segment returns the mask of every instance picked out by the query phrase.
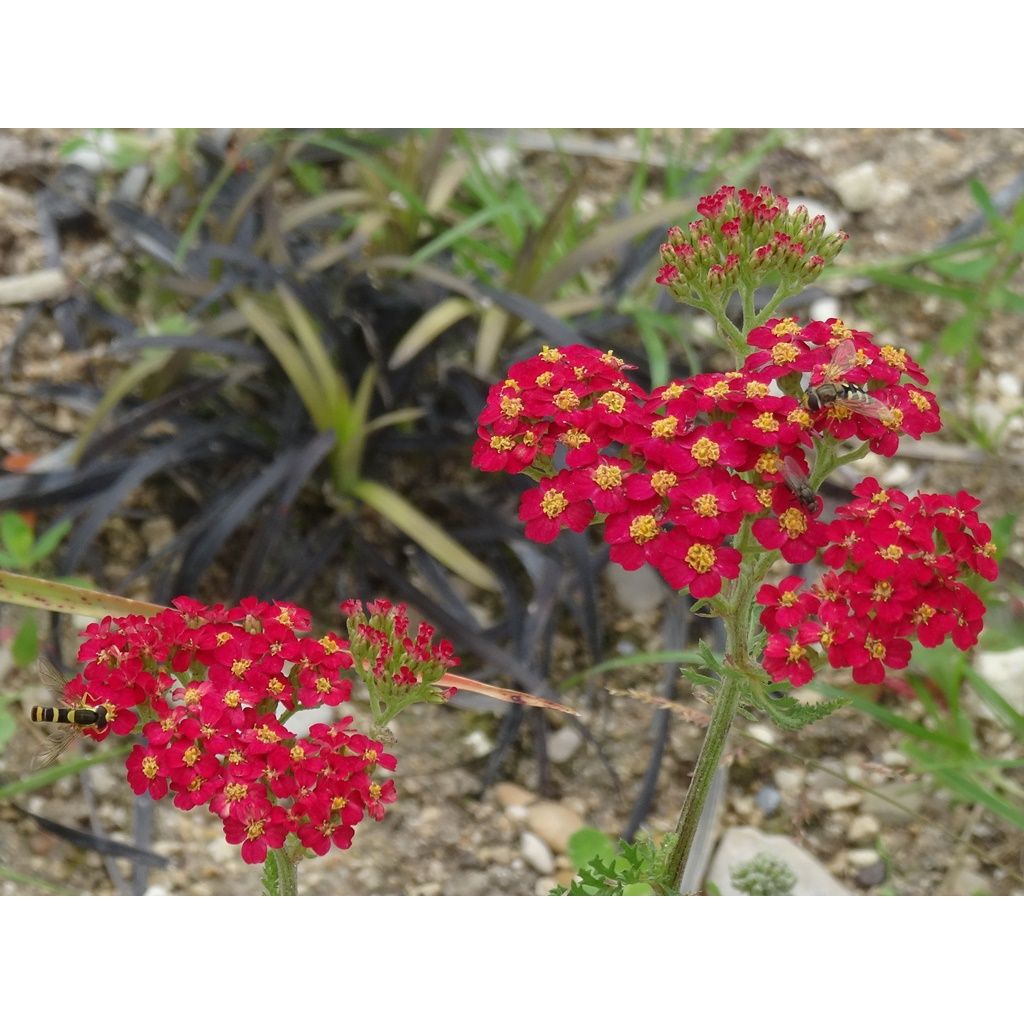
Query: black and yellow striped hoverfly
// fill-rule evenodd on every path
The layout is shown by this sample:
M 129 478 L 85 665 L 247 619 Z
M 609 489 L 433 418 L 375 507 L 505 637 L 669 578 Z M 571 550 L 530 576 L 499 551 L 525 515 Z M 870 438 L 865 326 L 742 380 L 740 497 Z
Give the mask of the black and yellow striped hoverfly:
M 61 706 L 32 706 L 29 716 L 32 723 L 50 723 L 65 726 L 54 738 L 49 749 L 37 758 L 33 766 L 37 769 L 46 767 L 54 762 L 83 728 L 92 728 L 101 730 L 107 727 L 107 709 L 105 705 L 94 706 L 86 704 L 71 706 L 64 703 L 64 692 L 68 680 L 47 660 L 40 658 L 37 662 L 37 671 L 40 677 L 48 686 L 56 699 L 62 702 Z

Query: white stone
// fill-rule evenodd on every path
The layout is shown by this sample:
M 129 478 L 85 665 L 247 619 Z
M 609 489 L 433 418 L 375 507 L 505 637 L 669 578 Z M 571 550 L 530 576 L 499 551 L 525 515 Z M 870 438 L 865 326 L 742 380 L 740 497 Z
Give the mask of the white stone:
M 542 875 L 551 875 L 555 868 L 555 861 L 552 852 L 545 842 L 533 832 L 524 831 L 521 837 L 520 848 L 523 858 L 529 866 Z
M 973 405 L 971 412 L 974 423 L 987 434 L 992 435 L 996 434 L 1003 425 L 1006 419 L 1006 412 L 996 403 L 979 399 Z
M 731 871 L 751 861 L 760 853 L 765 853 L 786 864 L 798 879 L 791 893 L 795 896 L 851 896 L 851 892 L 835 879 L 822 864 L 788 838 L 781 836 L 771 836 L 751 827 L 734 827 L 725 832 L 715 853 L 708 875 L 708 881 L 713 883 L 723 896 L 745 895 L 732 886 Z
M 527 821 L 531 830 L 544 840 L 551 849 L 556 852 L 566 851 L 570 837 L 584 826 L 585 822 L 579 814 L 563 804 L 551 801 L 540 801 L 527 808 Z
M 778 738 L 774 730 L 769 726 L 763 723 L 756 723 L 748 727 L 747 732 L 754 739 L 762 743 L 769 744 L 777 744 Z
M 834 187 L 845 209 L 851 212 L 863 212 L 879 205 L 882 197 L 882 190 L 877 165 L 869 161 L 848 168 L 836 174 L 833 180 Z
M 835 318 L 839 318 L 842 307 L 838 299 L 829 295 L 820 298 L 811 303 L 808 313 L 809 321 L 825 321 Z M 828 226 L 831 230 L 831 221 Z
M 878 819 L 871 815 L 861 814 L 853 818 L 847 830 L 847 836 L 850 842 L 859 845 L 871 841 L 879 834 L 880 826 Z
M 997 692 L 1019 713 L 1024 714 L 1024 647 L 1005 651 L 980 652 L 975 659 L 974 667 Z M 980 709 L 987 718 L 995 717 L 984 702 L 979 701 Z
M 853 866 L 858 868 L 870 866 L 876 863 L 880 858 L 876 850 L 872 849 L 853 849 L 846 852 L 848 862 Z
M 803 787 L 806 775 L 805 769 L 798 767 L 791 768 L 780 768 L 775 770 L 774 775 L 775 785 L 783 795 L 793 797 L 798 796 Z
M 1020 377 L 1016 374 L 1004 371 L 999 373 L 996 377 L 995 381 L 998 391 L 1004 396 L 1010 398 L 1016 398 L 1020 396 L 1022 392 L 1022 385 Z
M 885 766 L 894 768 L 899 767 L 907 767 L 909 764 L 909 758 L 901 751 L 894 748 L 885 751 L 880 755 L 880 760 Z
M 648 615 L 661 607 L 668 594 L 666 587 L 658 573 L 649 565 L 644 565 L 634 571 L 626 570 L 616 563 L 610 561 L 603 572 L 611 586 L 617 602 L 623 609 L 634 615 Z
M 477 729 L 462 738 L 462 742 L 473 757 L 480 758 L 487 756 L 494 748 L 493 742 L 489 736 L 481 730 Z
M 583 738 L 580 732 L 572 726 L 566 725 L 556 730 L 548 739 L 548 756 L 553 764 L 563 764 L 572 759 L 583 743 Z
M 860 791 L 830 788 L 823 791 L 821 795 L 821 800 L 829 810 L 835 811 L 848 809 L 859 805 L 863 799 L 863 795 Z

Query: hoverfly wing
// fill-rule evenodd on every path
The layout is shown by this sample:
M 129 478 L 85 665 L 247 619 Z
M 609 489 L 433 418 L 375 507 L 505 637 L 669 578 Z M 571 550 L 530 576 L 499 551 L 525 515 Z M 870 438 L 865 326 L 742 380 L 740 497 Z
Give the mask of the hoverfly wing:
M 871 419 L 884 420 L 891 416 L 893 411 L 891 407 L 865 392 L 854 390 L 842 396 L 835 404 L 844 407 L 851 412 Z
M 852 340 L 846 339 L 837 346 L 832 355 L 830 364 L 835 370 L 837 380 L 855 367 L 857 359 L 857 349 Z
M 46 749 L 39 754 L 32 760 L 32 771 L 40 771 L 52 765 L 64 752 L 76 737 L 77 731 L 73 726 L 67 725 L 60 728 L 53 733 L 48 740 Z
M 795 457 L 791 456 L 786 456 L 783 461 L 782 475 L 785 481 L 792 489 L 805 485 L 808 478 L 808 474 L 803 468 Z
M 819 498 L 811 488 L 808 481 L 808 475 L 794 456 L 785 456 L 782 472 L 785 483 L 805 508 L 814 511 L 820 510 Z
M 45 684 L 55 703 L 64 703 L 64 692 L 68 681 L 60 671 L 46 657 L 38 656 L 36 663 L 36 671 L 41 681 Z

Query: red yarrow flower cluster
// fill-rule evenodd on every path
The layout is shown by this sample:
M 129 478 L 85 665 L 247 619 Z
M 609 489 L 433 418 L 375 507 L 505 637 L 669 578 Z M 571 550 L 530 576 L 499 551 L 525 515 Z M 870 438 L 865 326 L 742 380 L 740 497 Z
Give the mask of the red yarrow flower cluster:
M 762 623 L 769 634 L 762 663 L 771 678 L 801 686 L 811 680 L 816 665 L 826 659 L 835 668 L 850 667 L 856 683 L 881 683 L 888 669 L 902 669 L 909 662 L 913 637 L 926 647 L 936 647 L 949 638 L 962 650 L 977 643 L 986 606 L 963 579 L 975 574 L 992 581 L 998 575 L 991 529 L 975 514 L 979 501 L 961 490 L 957 495 L 925 494 L 911 498 L 899 490 L 883 488 L 871 477 L 854 488 L 855 501 L 838 509 L 835 520 L 827 526 L 829 544 L 821 557 L 830 570 L 808 590 L 798 577 L 788 577 L 778 586 L 764 585 L 757 594 Z
M 311 613 L 291 604 L 245 599 L 237 607 L 205 606 L 188 598 L 177 598 L 173 607 L 153 616 L 108 617 L 86 628 L 78 656 L 86 667 L 66 686 L 65 699 L 78 706 L 103 705 L 107 710 L 105 730 L 85 730 L 96 739 L 131 732 L 142 719 L 144 743 L 134 746 L 127 760 L 128 779 L 134 791 L 161 798 L 169 794 L 182 810 L 205 805 L 221 818 L 227 842 L 240 845 L 243 861 L 263 862 L 269 848 L 280 848 L 291 834 L 316 855 L 351 845 L 356 825 L 367 815 L 379 820 L 396 796 L 393 780 L 378 781 L 377 770 L 394 771 L 397 760 L 380 743 L 352 728 L 352 717 L 314 726 L 302 737 L 285 724 L 293 710 L 338 706 L 350 698 L 352 684 L 346 673 L 354 667 L 348 641 L 332 633 L 310 636 Z M 445 642 L 429 645 L 429 626 L 413 638 L 401 636 L 409 622 L 401 606 L 379 616 L 378 627 L 411 659 L 420 658 L 419 678 L 438 678 L 455 660 Z M 376 667 L 381 684 L 390 667 L 405 668 L 394 661 Z M 387 684 L 406 685 L 403 675 Z
M 801 325 L 793 318 L 774 319 L 750 332 L 746 342 L 755 350 L 746 358 L 743 368 L 763 381 L 773 381 L 787 394 L 801 394 L 803 382 L 825 396 L 821 408 L 812 413 L 811 430 L 843 440 L 854 437 L 868 442 L 871 450 L 888 457 L 895 453 L 902 434 L 916 439 L 941 427 L 936 396 L 922 387 L 929 381 L 922 369 L 903 349 L 890 345 L 877 346 L 869 333 L 851 330 L 838 318 Z M 851 392 L 848 398 L 842 397 L 844 390 Z
M 837 641 L 829 631 L 837 625 L 825 619 L 819 632 L 834 664 L 849 664 L 859 682 L 876 681 L 884 666 L 897 667 L 910 650 L 905 637 L 916 631 L 924 643 L 949 634 L 960 644 L 979 629 L 983 606 L 964 583 L 953 583 L 960 562 L 983 575 L 994 571 L 993 561 L 967 548 L 991 542 L 965 497 L 916 497 L 899 520 L 877 508 L 868 517 L 856 502 L 832 524 L 821 522 L 822 503 L 800 486 L 815 438 L 859 436 L 876 450 L 891 454 L 903 432 L 916 436 L 940 426 L 935 397 L 919 386 L 928 380 L 902 349 L 875 345 L 867 333 L 850 331 L 839 319 L 802 326 L 791 320 L 775 320 L 751 333 L 752 352 L 741 370 L 672 382 L 648 394 L 625 377 L 626 366 L 614 356 L 580 346 L 549 350 L 512 368 L 506 380 L 492 388 L 481 421 L 473 464 L 488 470 L 523 470 L 539 481 L 521 497 L 520 514 L 529 538 L 550 543 L 563 528 L 578 532 L 600 523 L 613 560 L 629 570 L 651 564 L 674 588 L 688 588 L 695 597 L 712 598 L 741 571 L 741 555 L 731 540 L 747 525 L 760 545 L 796 566 L 821 555 L 836 570 L 847 623 Z M 764 660 L 771 675 L 800 684 L 811 678 L 812 625 L 777 621 Z M 892 551 L 903 551 L 910 537 L 919 544 L 918 576 L 899 574 L 886 584 Z M 952 504 L 934 520 L 922 518 L 932 502 Z M 818 408 L 812 410 L 803 384 L 821 388 Z M 856 544 L 856 568 L 844 566 L 846 544 Z M 901 537 L 895 549 L 881 541 L 895 531 Z M 889 554 L 869 554 L 868 543 L 876 543 Z M 821 610 L 803 603 L 804 620 Z M 948 550 L 940 551 L 932 538 L 936 530 Z M 968 539 L 950 531 L 969 529 Z
M 889 451 L 905 426 L 914 434 L 939 427 L 934 395 L 898 384 L 900 373 L 921 381 L 921 369 L 901 350 L 874 347 L 867 335 L 856 335 L 856 383 L 885 379 L 888 417 L 884 423 L 858 413 L 811 411 L 798 383 L 793 394 L 777 393 L 776 379 L 807 373 L 809 381 L 833 355 L 833 347 L 852 334 L 839 320 L 800 327 L 792 321 L 775 321 L 751 335 L 760 344 L 741 371 L 700 375 L 646 392 L 627 378 L 623 359 L 581 345 L 550 349 L 513 367 L 505 381 L 491 389 L 481 418 L 472 464 L 485 471 L 525 471 L 541 480 L 521 497 L 519 512 L 528 538 L 547 544 L 564 528 L 577 532 L 602 521 L 611 559 L 629 569 L 652 564 L 673 588 L 687 587 L 695 597 L 712 597 L 739 572 L 739 555 L 727 542 L 750 516 L 757 541 L 795 565 L 811 560 L 828 542 L 818 502 L 811 508 L 787 478 L 786 466 L 807 469 L 807 456 L 816 435 L 862 433 L 872 446 Z M 794 361 L 783 365 L 780 347 L 765 351 L 767 338 L 796 338 Z M 917 410 L 903 392 L 919 397 L 931 412 L 929 421 L 898 415 L 904 403 Z M 880 369 L 859 370 L 860 352 L 866 365 Z
M 848 237 L 843 231 L 826 235 L 824 216 L 812 217 L 802 205 L 790 211 L 788 198 L 776 196 L 767 185 L 754 192 L 723 185 L 715 194 L 703 197 L 696 207 L 701 217 L 687 226 L 670 228 L 667 242 L 660 249 L 663 262 L 656 280 L 684 302 L 732 291 L 742 278 L 747 281 L 780 277 L 788 285 L 798 286 L 811 282 L 841 249 Z

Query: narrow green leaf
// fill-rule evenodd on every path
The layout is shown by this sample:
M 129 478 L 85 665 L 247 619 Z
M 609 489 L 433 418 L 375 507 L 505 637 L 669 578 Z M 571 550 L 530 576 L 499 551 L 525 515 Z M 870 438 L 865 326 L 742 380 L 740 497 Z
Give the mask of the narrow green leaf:
M 367 435 L 371 433 L 391 426 L 414 422 L 426 415 L 425 410 L 418 408 L 404 408 L 391 411 L 374 418 L 366 424 L 365 431 Z
M 967 667 L 966 673 L 972 687 L 978 695 L 1004 725 L 1013 732 L 1020 741 L 1024 741 L 1024 717 L 979 673 L 971 667 Z
M 590 677 L 617 670 L 641 665 L 670 663 L 693 664 L 699 663 L 699 656 L 692 650 L 668 650 L 664 651 L 644 652 L 605 660 L 560 681 L 557 687 L 561 692 L 577 685 Z
M 15 664 L 20 668 L 24 668 L 34 663 L 37 659 L 39 650 L 38 641 L 38 626 L 35 614 L 29 614 L 23 620 L 10 647 Z
M 279 326 L 276 321 L 249 297 L 240 295 L 236 300 L 236 305 L 248 323 L 277 360 L 295 388 L 315 425 L 320 431 L 333 427 L 330 403 L 316 376 L 297 345 Z
M 451 228 L 437 236 L 414 253 L 410 258 L 411 263 L 422 263 L 451 247 L 460 239 L 472 234 L 483 225 L 491 222 L 514 208 L 512 204 L 503 204 L 496 207 L 485 208 L 459 222 Z
M 442 167 L 432 182 L 426 195 L 425 202 L 427 210 L 435 216 L 439 214 L 445 209 L 470 170 L 470 163 L 462 158 L 457 158 L 450 161 Z
M 943 332 L 940 338 L 939 347 L 941 352 L 948 355 L 962 355 L 967 349 L 976 349 L 977 315 L 972 311 L 968 311 L 949 324 Z
M 352 490 L 354 495 L 378 512 L 439 561 L 471 583 L 486 590 L 497 591 L 501 588 L 492 571 L 440 527 L 400 495 L 382 484 L 365 479 L 358 482 Z
M 880 284 L 917 294 L 935 295 L 947 300 L 958 301 L 965 305 L 969 304 L 975 296 L 975 290 L 926 280 L 910 274 L 869 267 L 863 268 L 863 275 L 869 277 Z
M 1 753 L 15 732 L 17 727 L 15 717 L 11 710 L 11 706 L 8 702 L 0 703 L 0 751 Z
M 138 601 L 112 594 L 35 577 L 0 571 L 0 602 L 69 614 L 81 614 L 99 619 L 105 615 L 120 616 L 134 614 L 149 616 L 165 610 L 164 606 Z
M 289 169 L 301 188 L 315 197 L 324 193 L 326 184 L 323 170 L 316 164 L 293 160 L 289 165 Z
M 955 258 L 951 257 L 937 258 L 930 262 L 931 269 L 944 276 L 956 281 L 963 281 L 972 284 L 979 284 L 989 274 L 1000 260 L 995 253 L 985 253 L 971 258 Z
M 41 535 L 36 541 L 33 551 L 33 560 L 36 564 L 48 557 L 72 528 L 72 520 L 69 518 L 58 521 Z
M 34 530 L 20 513 L 9 511 L 0 515 L 0 541 L 6 551 L 12 557 L 13 567 L 26 568 L 30 565 L 33 546 Z
M 169 361 L 173 354 L 169 349 L 159 349 L 159 339 L 154 336 L 154 348 L 141 351 L 134 362 L 115 377 L 110 383 L 102 398 L 84 425 L 80 428 L 71 457 L 72 462 L 77 463 L 106 418 L 123 398 L 129 394 L 147 378 L 161 371 Z
M 284 283 L 278 283 L 276 290 L 281 300 L 293 331 L 298 340 L 299 345 L 319 384 L 327 403 L 333 409 L 339 402 L 349 402 L 349 389 L 343 376 L 339 373 L 322 341 L 318 328 L 289 288 Z
M 509 327 L 511 317 L 505 310 L 497 306 L 486 307 L 481 315 L 474 355 L 474 371 L 480 376 L 485 377 L 491 372 L 496 362 Z
M 181 236 L 179 243 L 175 251 L 175 260 L 179 267 L 183 266 L 185 256 L 197 236 L 209 210 L 221 189 L 234 173 L 235 165 L 233 161 L 227 159 L 213 180 L 204 192 Z
M 969 184 L 970 193 L 984 215 L 990 227 L 997 231 L 1004 225 L 1003 219 L 982 182 L 973 178 Z
M 449 297 L 428 310 L 414 323 L 400 340 L 393 351 L 388 363 L 389 369 L 396 369 L 404 365 L 418 355 L 442 333 L 460 320 L 473 314 L 477 308 L 476 304 L 463 298 Z
M 953 769 L 933 770 L 934 778 L 942 785 L 968 803 L 980 804 L 1012 824 L 1018 829 L 1024 830 L 1024 810 L 999 796 L 964 773 Z

